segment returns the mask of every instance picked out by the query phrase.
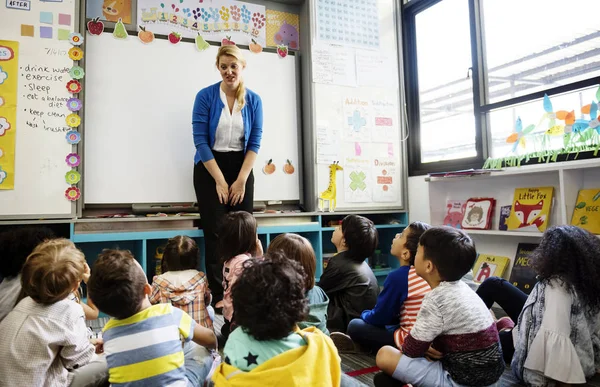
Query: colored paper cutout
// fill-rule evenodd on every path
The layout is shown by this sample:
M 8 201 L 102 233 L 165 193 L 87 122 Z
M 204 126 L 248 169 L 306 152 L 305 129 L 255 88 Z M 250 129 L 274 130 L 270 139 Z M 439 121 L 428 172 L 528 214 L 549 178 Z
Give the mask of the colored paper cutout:
M 140 30 L 138 33 L 138 37 L 141 42 L 145 44 L 148 44 L 153 42 L 155 38 L 154 34 L 152 31 L 146 30 L 144 26 L 139 26 Z
M 0 139 L 1 153 L 0 190 L 10 190 L 14 189 L 15 172 L 15 160 L 16 140 L 18 125 L 16 125 L 17 119 L 17 111 L 19 60 L 19 41 L 0 40 L 0 83 Z
M 81 136 L 80 133 L 74 130 L 70 130 L 72 131 L 67 132 L 66 137 L 67 142 L 72 145 L 78 144 L 81 140 Z
M 359 142 L 355 142 L 355 156 L 360 156 L 362 152 L 361 146 Z
M 252 39 L 250 44 L 249 45 L 249 50 L 254 53 L 257 54 L 262 52 L 263 51 L 263 47 L 259 44 L 257 42 L 255 39 Z
M 65 192 L 65 196 L 68 200 L 73 201 L 75 201 L 79 199 L 81 195 L 81 194 L 80 190 L 76 187 L 69 187 Z
M 78 61 L 82 59 L 84 55 L 83 51 L 81 48 L 77 47 L 72 47 L 68 52 L 70 59 L 72 59 L 74 61 Z
M 80 125 L 81 121 L 81 120 L 80 116 L 75 113 L 70 113 L 65 119 L 66 122 L 69 127 L 77 127 Z
M 78 66 L 74 66 L 70 69 L 69 74 L 73 79 L 81 79 L 84 77 L 85 73 L 82 67 Z
M 209 48 L 210 46 L 211 45 L 207 42 L 205 40 L 200 34 L 199 32 L 198 34 L 195 38 L 195 45 L 197 50 L 199 51 L 203 51 Z
M 65 41 L 70 40 L 70 31 L 66 29 L 59 28 L 57 31 L 57 36 L 58 40 Z
M 294 173 L 295 171 L 295 169 L 290 159 L 288 159 L 287 158 L 286 163 L 283 168 L 284 173 L 290 175 Z
M 40 29 L 40 38 L 52 39 L 53 31 L 52 27 L 41 26 Z
M 53 24 L 53 13 L 51 12 L 40 12 L 40 23 L 49 24 Z
M 59 25 L 63 25 L 70 26 L 71 24 L 71 15 L 69 14 L 65 14 L 59 13 L 58 18 L 58 23 Z
M 21 24 L 21 36 L 32 37 L 34 37 L 34 26 L 32 25 Z
M 80 156 L 76 153 L 71 153 L 66 156 L 65 160 L 68 166 L 72 168 L 77 167 L 80 163 Z
M 287 45 L 290 49 L 297 50 L 299 49 L 299 15 L 295 14 L 267 9 L 266 12 L 266 42 L 267 46 L 276 46 L 280 44 Z
M 104 23 L 98 20 L 100 18 L 95 18 L 95 19 L 88 21 L 87 24 L 88 32 L 92 35 L 100 35 L 102 34 L 104 30 Z
M 277 48 L 277 53 L 280 58 L 285 58 L 288 54 L 288 47 L 285 45 L 278 45 Z
M 70 170 L 72 171 L 68 171 L 65 175 L 65 179 L 67 183 L 72 185 L 76 184 L 80 181 L 81 177 L 80 173 L 74 170 Z
M 121 19 L 119 19 L 115 26 L 113 33 L 113 37 L 117 39 L 125 39 L 129 36 L 128 35 L 127 31 Z
M 66 87 L 69 92 L 75 94 L 80 92 L 82 88 L 81 83 L 76 80 L 72 80 L 67 83 Z
M 11 129 L 11 124 L 6 117 L 4 117 L 0 116 L 0 137 L 4 136 L 9 129 Z
M 79 98 L 73 97 L 68 100 L 67 101 L 67 107 L 70 111 L 74 112 L 79 111 L 82 107 L 82 102 L 78 99 Z
M 75 46 L 80 46 L 84 41 L 84 37 L 79 33 L 70 33 L 69 38 L 70 43 Z

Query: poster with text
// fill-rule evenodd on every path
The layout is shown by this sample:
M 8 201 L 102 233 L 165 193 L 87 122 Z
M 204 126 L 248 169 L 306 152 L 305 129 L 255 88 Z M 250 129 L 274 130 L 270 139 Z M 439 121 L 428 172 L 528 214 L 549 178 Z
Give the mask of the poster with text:
M 345 202 L 360 202 L 367 203 L 372 201 L 371 159 L 366 157 L 346 157 L 343 164 L 344 172 L 344 194 Z
M 386 142 L 397 135 L 400 129 L 399 124 L 397 121 L 398 111 L 396 103 L 383 99 L 372 99 L 370 105 L 370 115 L 372 122 L 372 142 Z
M 299 16 L 295 14 L 271 10 L 266 10 L 266 42 L 267 46 L 285 45 L 294 50 L 299 50 L 300 46 L 299 45 Z
M 19 43 L 15 41 L 0 40 L 0 189 L 5 190 L 14 190 L 15 153 L 16 133 L 16 120 L 18 80 L 18 65 Z
M 205 40 L 232 43 L 240 45 L 249 45 L 253 40 L 262 46 L 266 46 L 266 10 L 264 6 L 230 0 L 211 0 L 200 3 L 196 0 L 180 0 L 176 2 L 166 2 L 162 0 L 138 0 L 137 16 L 139 25 L 143 25 L 146 29 L 155 33 L 167 35 L 171 33 L 176 32 L 187 38 L 194 38 L 200 33 Z
M 343 101 L 343 117 L 344 123 L 343 137 L 344 141 L 363 142 L 370 142 L 372 133 L 372 111 L 370 102 L 368 100 L 355 97 L 346 97 Z
M 373 201 L 376 202 L 394 202 L 398 200 L 399 194 L 399 182 L 397 181 L 398 160 L 393 158 L 379 157 L 375 157 L 373 160 Z M 379 154 L 377 151 L 375 154 Z
M 87 0 L 86 5 L 86 17 L 92 19 L 97 18 L 112 22 L 117 22 L 120 18 L 124 24 L 132 24 L 132 0 Z

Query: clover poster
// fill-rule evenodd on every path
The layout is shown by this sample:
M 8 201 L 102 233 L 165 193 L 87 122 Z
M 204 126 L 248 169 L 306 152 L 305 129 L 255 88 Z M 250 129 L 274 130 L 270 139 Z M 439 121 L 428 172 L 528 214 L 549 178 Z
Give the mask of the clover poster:
M 266 42 L 267 46 L 285 45 L 294 50 L 299 50 L 300 46 L 299 35 L 299 15 L 285 12 L 270 10 L 270 9 L 266 11 Z
M 175 32 L 184 37 L 193 39 L 200 34 L 205 40 L 219 42 L 226 40 L 239 45 L 248 45 L 254 41 L 262 46 L 266 46 L 266 10 L 265 6 L 231 0 L 214 0 L 203 2 L 196 0 L 137 0 L 137 24 L 154 33 L 168 35 Z

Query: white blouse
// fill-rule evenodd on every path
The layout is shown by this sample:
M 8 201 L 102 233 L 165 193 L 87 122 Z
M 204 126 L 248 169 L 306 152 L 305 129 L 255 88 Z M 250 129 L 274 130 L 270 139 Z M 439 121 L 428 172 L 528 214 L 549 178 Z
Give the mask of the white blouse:
M 216 131 L 215 136 L 215 142 L 212 149 L 219 152 L 244 151 L 244 125 L 241 111 L 238 107 L 237 99 L 236 99 L 231 113 L 229 109 L 226 95 L 224 91 L 220 88 L 220 96 L 225 106 L 222 111 Z

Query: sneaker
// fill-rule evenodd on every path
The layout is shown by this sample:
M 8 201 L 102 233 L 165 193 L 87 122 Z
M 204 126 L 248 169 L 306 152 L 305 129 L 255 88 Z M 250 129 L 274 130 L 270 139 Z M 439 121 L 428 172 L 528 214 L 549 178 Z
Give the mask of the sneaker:
M 330 337 L 336 347 L 340 353 L 353 353 L 357 352 L 356 347 L 350 336 L 340 332 L 332 332 Z
M 496 325 L 498 332 L 507 331 L 511 330 L 514 328 L 515 324 L 513 320 L 508 317 L 502 317 L 496 321 Z

